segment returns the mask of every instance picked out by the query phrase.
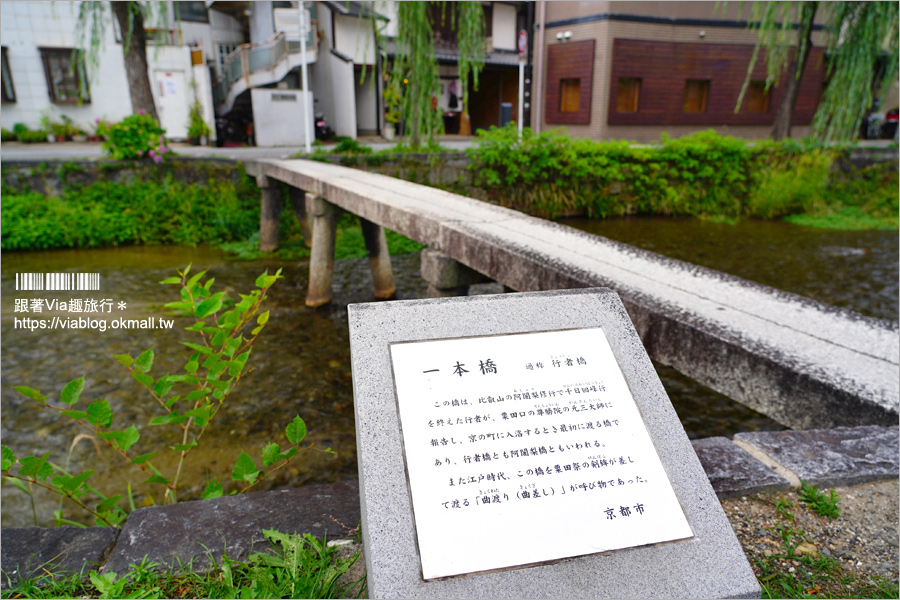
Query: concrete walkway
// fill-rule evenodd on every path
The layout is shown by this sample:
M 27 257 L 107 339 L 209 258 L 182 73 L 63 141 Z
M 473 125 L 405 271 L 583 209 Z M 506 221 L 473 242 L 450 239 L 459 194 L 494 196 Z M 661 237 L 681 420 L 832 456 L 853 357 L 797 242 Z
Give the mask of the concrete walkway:
M 99 142 L 78 143 L 74 142 L 25 144 L 16 142 L 6 142 L 0 148 L 0 160 L 63 160 L 98 159 L 106 156 Z M 169 147 L 180 156 L 199 158 L 224 158 L 241 161 L 269 158 L 286 159 L 305 152 L 304 145 L 271 147 L 219 147 L 195 146 L 182 142 L 170 142 Z M 475 136 L 446 135 L 438 137 L 438 143 L 449 151 L 461 151 L 472 145 Z M 378 136 L 362 136 L 356 141 L 362 145 L 370 147 L 375 151 L 384 150 L 395 147 L 398 141 L 389 142 Z M 321 147 L 326 153 L 335 147 L 332 143 Z M 314 153 L 319 147 L 312 147 Z
M 651 357 L 788 426 L 796 429 L 897 423 L 900 398 L 900 338 L 897 324 L 868 318 L 712 270 L 668 258 L 510 210 L 440 190 L 376 174 L 330 164 L 300 160 L 263 160 L 247 165 L 248 171 L 311 193 L 374 224 L 389 228 L 424 244 L 446 256 L 519 292 L 586 287 L 610 287 L 619 293 Z M 313 257 L 318 254 L 313 238 Z

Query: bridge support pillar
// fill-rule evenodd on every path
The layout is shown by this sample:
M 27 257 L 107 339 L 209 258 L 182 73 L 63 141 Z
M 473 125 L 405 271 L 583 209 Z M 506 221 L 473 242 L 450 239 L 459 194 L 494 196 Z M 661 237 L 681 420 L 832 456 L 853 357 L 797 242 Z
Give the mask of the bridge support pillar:
M 396 289 L 393 278 L 390 256 L 387 244 L 384 228 L 363 218 L 359 217 L 373 279 L 375 297 L 379 299 L 389 299 L 395 295 Z
M 278 249 L 279 218 L 281 207 L 281 183 L 265 176 L 257 176 L 257 183 L 261 190 L 260 240 L 259 245 L 261 252 L 272 252 Z
M 312 219 L 312 239 L 308 293 L 305 304 L 310 307 L 318 307 L 330 302 L 332 294 L 332 279 L 334 264 L 336 226 L 340 211 L 338 207 L 317 196 L 310 196 L 311 200 L 308 205 Z
M 434 298 L 443 297 L 464 296 L 468 294 L 469 285 L 491 281 L 488 277 L 431 248 L 427 248 L 422 251 L 421 258 L 421 275 L 428 283 L 428 297 Z
M 311 211 L 308 206 L 312 201 L 313 195 L 308 196 L 304 190 L 294 187 L 289 187 L 290 198 L 296 217 L 299 221 L 304 238 L 304 243 L 307 248 L 311 247 L 312 240 Z

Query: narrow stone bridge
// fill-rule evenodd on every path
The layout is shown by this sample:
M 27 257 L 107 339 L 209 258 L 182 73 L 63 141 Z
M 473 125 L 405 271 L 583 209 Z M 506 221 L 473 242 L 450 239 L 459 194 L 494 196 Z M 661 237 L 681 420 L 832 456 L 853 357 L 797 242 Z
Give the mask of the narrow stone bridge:
M 897 425 L 900 400 L 900 336 L 897 323 L 869 318 L 716 271 L 666 257 L 466 197 L 374 173 L 306 160 L 261 160 L 247 165 L 262 189 L 261 250 L 276 248 L 282 183 L 291 186 L 291 197 L 298 214 L 312 216 L 312 242 L 308 306 L 318 306 L 330 302 L 336 220 L 341 208 L 360 217 L 372 269 L 376 298 L 391 298 L 394 288 L 384 231 L 384 226 L 428 246 L 422 256 L 422 273 L 433 296 L 466 294 L 467 285 L 490 278 L 518 292 L 585 287 L 610 287 L 620 295 L 651 357 L 787 426 L 798 429 L 864 425 Z

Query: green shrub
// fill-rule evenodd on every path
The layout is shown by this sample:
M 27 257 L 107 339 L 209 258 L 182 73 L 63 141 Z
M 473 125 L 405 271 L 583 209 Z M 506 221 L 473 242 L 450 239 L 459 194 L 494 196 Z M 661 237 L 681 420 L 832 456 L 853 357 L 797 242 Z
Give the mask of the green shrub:
M 65 248 L 81 248 L 139 244 L 211 244 L 248 238 L 259 226 L 259 199 L 253 189 L 227 181 L 211 180 L 206 186 L 181 184 L 172 180 L 171 174 L 161 183 L 138 181 L 128 184 L 102 182 L 81 188 L 67 188 L 61 197 L 48 197 L 35 193 L 20 194 L 4 193 L 2 217 L 2 250 L 31 250 Z
M 191 106 L 188 122 L 188 138 L 199 138 L 210 133 L 209 128 L 203 118 L 202 104 L 198 101 L 195 101 Z
M 43 131 L 27 131 L 27 130 L 17 134 L 17 137 L 20 142 L 27 143 L 38 143 L 47 142 L 47 133 Z
M 16 135 L 11 131 L 4 129 L 0 129 L 0 141 L 5 142 L 13 141 L 16 139 Z
M 162 161 L 165 155 L 169 151 L 165 144 L 165 131 L 154 118 L 149 115 L 141 113 L 127 117 L 120 122 L 109 126 L 106 140 L 103 145 L 104 150 L 115 160 L 133 160 L 147 157 L 158 163 Z
M 801 214 L 830 218 L 839 215 L 867 214 L 883 224 L 896 223 L 898 202 L 896 170 L 888 164 L 846 171 L 836 168 L 842 151 L 801 140 L 752 143 L 706 130 L 674 139 L 663 134 L 660 145 L 639 147 L 625 142 L 571 139 L 562 131 L 552 130 L 536 134 L 526 128 L 520 138 L 514 126 L 479 132 L 478 144 L 468 150 L 474 185 L 484 187 L 493 201 L 540 216 L 583 215 L 598 217 L 640 214 L 689 215 L 731 222 L 747 217 L 778 218 Z M 858 227 L 869 227 L 872 221 L 856 220 Z
M 332 151 L 333 154 L 351 154 L 355 155 L 362 154 L 368 154 L 373 152 L 372 148 L 360 144 L 355 140 L 348 138 L 341 138 Z

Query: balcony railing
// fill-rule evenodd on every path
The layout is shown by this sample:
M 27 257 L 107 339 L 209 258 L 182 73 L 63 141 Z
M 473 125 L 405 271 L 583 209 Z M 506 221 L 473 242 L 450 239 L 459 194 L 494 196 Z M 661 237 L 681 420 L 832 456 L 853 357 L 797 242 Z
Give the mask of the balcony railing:
M 301 44 L 299 40 L 288 40 L 284 32 L 279 32 L 272 38 L 263 42 L 252 44 L 244 44 L 238 47 L 226 57 L 222 74 L 213 87 L 213 94 L 216 105 L 222 104 L 226 99 L 234 83 L 243 78 L 249 79 L 249 74 L 272 69 L 289 54 L 299 54 L 301 50 Z M 316 21 L 312 20 L 307 39 L 307 52 L 315 51 L 317 43 L 317 34 Z
M 179 46 L 183 45 L 182 33 L 180 29 L 161 29 L 145 28 L 147 45 L 160 45 Z

